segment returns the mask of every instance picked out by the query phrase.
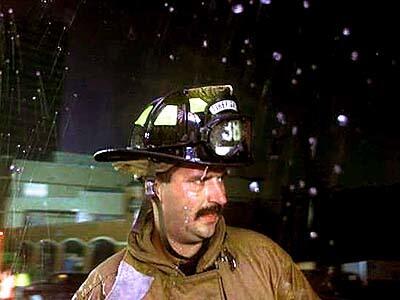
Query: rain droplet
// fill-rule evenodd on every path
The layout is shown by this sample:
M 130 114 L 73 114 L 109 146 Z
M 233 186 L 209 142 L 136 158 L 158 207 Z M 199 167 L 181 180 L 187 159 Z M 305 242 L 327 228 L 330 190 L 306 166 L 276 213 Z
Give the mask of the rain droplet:
M 305 182 L 303 180 L 299 180 L 299 186 L 300 188 L 304 188 L 305 186 Z
M 310 196 L 316 196 L 318 193 L 317 189 L 314 187 L 310 187 L 308 191 Z
M 292 85 L 297 85 L 298 84 L 298 80 L 295 78 L 294 77 L 291 81 Z
M 278 52 L 274 51 L 272 55 L 273 59 L 276 61 L 280 61 L 282 58 L 282 54 Z
M 281 123 L 283 125 L 287 124 L 286 123 L 285 116 L 282 112 L 278 112 L 276 116 L 277 119 L 279 123 Z
M 302 69 L 301 68 L 297 68 L 296 71 L 296 75 L 301 75 L 302 73 Z
M 343 28 L 342 33 L 344 36 L 349 36 L 350 34 L 350 29 L 348 27 L 344 27 L 346 28 Z
M 208 41 L 207 40 L 203 40 L 202 46 L 205 48 L 209 47 L 208 46 Z
M 357 51 L 352 51 L 351 54 L 351 60 L 353 61 L 357 61 L 359 57 L 359 55 Z
M 319 237 L 318 236 L 317 232 L 313 231 L 310 232 L 310 237 L 311 239 L 315 239 Z
M 13 14 L 13 9 L 11 8 L 9 8 L 8 11 L 9 14 Z
M 170 54 L 169 57 L 169 59 L 173 61 L 175 59 L 174 55 Z
M 315 145 L 317 143 L 317 139 L 314 137 L 309 137 L 308 141 L 310 145 Z
M 292 133 L 293 137 L 295 135 L 297 135 L 298 131 L 298 127 L 297 126 L 293 126 L 292 129 Z
M 246 62 L 246 63 L 248 66 L 252 65 L 252 62 L 249 58 Z
M 227 58 L 226 57 L 222 57 L 221 60 L 222 63 L 227 63 Z
M 337 118 L 337 119 L 339 126 L 342 126 L 343 127 L 347 125 L 348 121 L 348 117 L 342 114 L 340 114 Z
M 244 10 L 244 9 L 243 5 L 239 3 L 240 4 L 235 4 L 232 6 L 232 10 L 234 14 L 241 14 Z
M 169 9 L 169 12 L 172 12 L 170 13 L 174 12 L 175 8 L 174 10 L 174 7 L 171 6 Z
M 244 42 L 244 44 L 248 45 L 249 43 L 249 39 L 245 39 Z
M 259 183 L 255 181 L 254 181 L 250 183 L 249 186 L 249 190 L 254 193 L 259 193 L 260 191 Z
M 303 1 L 303 6 L 306 10 L 307 9 L 311 6 L 310 5 L 309 1 Z
M 333 172 L 336 174 L 340 174 L 342 173 L 342 169 L 340 165 L 336 164 L 335 164 L 333 168 Z

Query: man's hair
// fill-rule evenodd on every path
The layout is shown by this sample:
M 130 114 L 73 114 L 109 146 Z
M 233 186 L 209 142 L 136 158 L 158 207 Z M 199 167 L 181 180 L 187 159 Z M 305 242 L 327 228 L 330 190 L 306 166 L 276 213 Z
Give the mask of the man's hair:
M 167 170 L 167 171 L 156 173 L 156 179 L 162 183 L 169 183 L 171 180 L 173 174 L 176 170 L 179 167 L 175 165 Z

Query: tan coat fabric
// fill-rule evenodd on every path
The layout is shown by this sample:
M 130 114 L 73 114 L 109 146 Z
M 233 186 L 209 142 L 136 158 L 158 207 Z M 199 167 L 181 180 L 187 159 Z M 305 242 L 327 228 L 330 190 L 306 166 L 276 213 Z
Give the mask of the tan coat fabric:
M 313 291 L 304 276 L 288 255 L 276 244 L 265 236 L 255 232 L 238 228 L 226 227 L 222 218 L 217 227 L 216 233 L 210 241 L 208 249 L 200 259 L 196 269 L 196 274 L 189 276 L 185 276 L 174 263 L 169 261 L 159 254 L 151 242 L 151 233 L 153 229 L 152 221 L 147 222 L 139 233 L 131 233 L 129 237 L 129 246 L 104 262 L 91 272 L 88 278 L 75 295 L 73 299 L 205 299 L 286 299 L 290 300 L 311 299 L 320 299 Z M 127 266 L 137 277 L 128 285 L 120 284 L 123 271 L 122 265 Z M 137 293 L 133 289 L 144 290 Z

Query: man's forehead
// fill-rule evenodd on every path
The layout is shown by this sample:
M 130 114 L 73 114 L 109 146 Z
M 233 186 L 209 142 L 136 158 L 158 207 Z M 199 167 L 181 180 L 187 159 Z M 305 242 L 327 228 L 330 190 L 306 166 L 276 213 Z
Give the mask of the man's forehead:
M 222 174 L 226 172 L 226 168 L 225 167 L 205 166 L 198 166 L 192 165 L 194 166 L 180 166 L 176 168 L 176 172 L 182 173 L 190 175 L 202 175 L 206 173 L 210 175 L 215 175 Z

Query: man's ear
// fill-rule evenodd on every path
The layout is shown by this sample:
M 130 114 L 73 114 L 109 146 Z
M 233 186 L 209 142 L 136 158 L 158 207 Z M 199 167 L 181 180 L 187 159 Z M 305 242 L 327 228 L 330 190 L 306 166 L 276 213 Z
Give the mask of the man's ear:
M 160 196 L 161 192 L 161 188 L 162 184 L 160 181 L 156 180 L 155 181 L 153 185 L 153 191 L 154 193 L 161 202 L 161 198 Z

